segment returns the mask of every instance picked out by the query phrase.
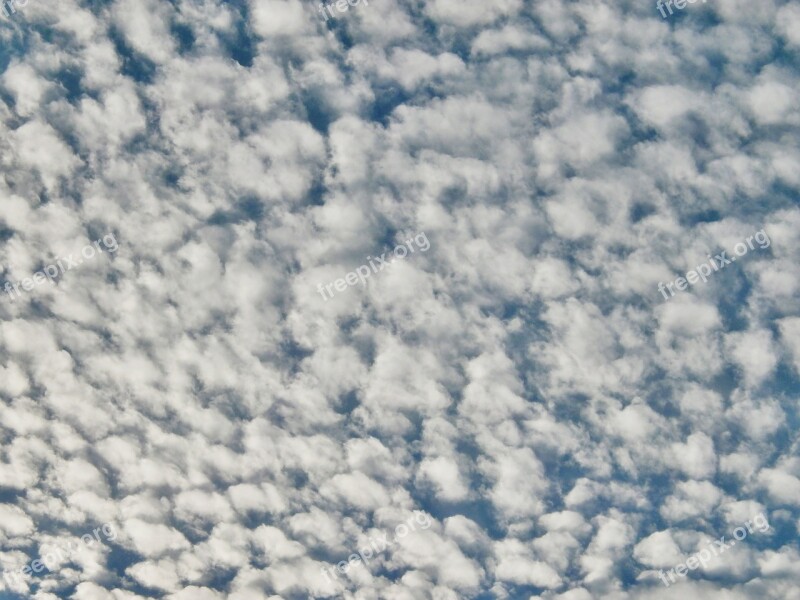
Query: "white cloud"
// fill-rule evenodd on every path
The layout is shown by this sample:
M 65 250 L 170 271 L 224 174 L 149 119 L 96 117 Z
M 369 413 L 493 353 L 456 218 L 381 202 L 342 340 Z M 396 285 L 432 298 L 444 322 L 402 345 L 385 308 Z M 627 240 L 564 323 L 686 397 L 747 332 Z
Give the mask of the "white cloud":
M 76 3 L 29 3 L 0 28 L 0 286 L 0 463 L 0 556 L 4 569 L 24 565 L 35 554 L 111 522 L 120 534 L 33 580 L 0 585 L 39 600 L 135 600 L 160 594 L 169 600 L 264 600 L 317 597 L 466 599 L 485 596 L 551 599 L 793 598 L 800 475 L 793 434 L 800 361 L 800 213 L 796 207 L 800 153 L 797 135 L 796 0 L 713 0 L 663 20 L 654 5 L 505 0 L 359 3 L 325 23 L 315 3 L 287 0 Z M 667 590 L 652 568 L 670 568 L 700 544 L 753 517 L 755 510 L 768 514 L 776 532 L 749 540 Z M 665 301 L 657 288 L 763 227 L 772 242 Z M 316 290 L 424 230 L 431 244 L 326 302 Z M 120 246 L 12 298 L 13 287 L 108 232 Z M 432 521 L 332 579 L 322 573 L 422 509 Z

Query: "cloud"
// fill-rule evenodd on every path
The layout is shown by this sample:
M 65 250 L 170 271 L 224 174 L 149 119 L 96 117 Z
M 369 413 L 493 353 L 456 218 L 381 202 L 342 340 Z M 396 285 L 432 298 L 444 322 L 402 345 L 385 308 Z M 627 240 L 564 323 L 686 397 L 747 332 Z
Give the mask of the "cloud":
M 378 598 L 534 598 L 544 600 L 708 598 L 786 600 L 797 588 L 799 470 L 795 430 L 800 371 L 800 146 L 797 140 L 797 0 L 696 2 L 664 19 L 654 4 L 500 0 L 362 1 L 325 20 L 317 4 L 295 0 L 47 3 L 32 0 L 0 24 L 0 561 L 6 573 L 108 522 L 119 533 L 37 575 L 0 579 L 0 592 L 51 600 Z M 655 574 L 750 519 L 762 511 L 773 527 L 667 589 Z M 763 229 L 770 242 L 666 300 L 657 288 Z M 420 234 L 431 244 L 326 301 L 317 287 L 336 280 Z M 26 291 L 25 279 L 110 233 L 119 246 Z M 392 540 L 365 561 L 335 570 L 384 535 Z M 431 526 L 398 537 L 396 526 L 422 513 Z

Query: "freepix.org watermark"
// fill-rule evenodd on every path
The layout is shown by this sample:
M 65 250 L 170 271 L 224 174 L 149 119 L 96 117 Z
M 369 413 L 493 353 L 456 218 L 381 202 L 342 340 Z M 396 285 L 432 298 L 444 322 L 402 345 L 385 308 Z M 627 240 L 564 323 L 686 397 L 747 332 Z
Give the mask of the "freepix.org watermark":
M 656 7 L 661 13 L 664 19 L 668 16 L 664 10 L 665 6 L 669 12 L 669 16 L 673 14 L 672 8 L 673 0 L 666 0 L 666 3 L 662 0 L 658 0 Z M 676 9 L 683 10 L 687 4 L 693 4 L 699 0 L 674 0 L 674 5 Z M 701 0 L 705 4 L 708 0 Z
M 372 270 L 366 265 L 361 265 L 354 271 L 346 274 L 343 279 L 338 279 L 331 283 L 324 286 L 320 283 L 317 288 L 322 297 L 327 301 L 329 298 L 325 292 L 326 290 L 332 299 L 334 287 L 336 291 L 344 291 L 349 286 L 354 285 L 360 281 L 362 285 L 366 285 L 366 279 L 371 276 L 373 272 L 377 273 L 390 265 L 395 260 L 391 258 L 387 261 L 385 258 L 387 253 L 383 253 L 381 256 L 374 259 L 370 256 L 366 258 Z M 430 243 L 424 232 L 405 241 L 403 245 L 398 245 L 393 252 L 395 258 L 400 259 L 405 258 L 409 252 L 413 253 L 415 250 L 411 242 L 414 241 L 422 252 L 427 251 L 430 247 Z
M 733 530 L 733 537 L 736 539 L 726 543 L 724 535 L 697 553 L 688 558 L 685 563 L 680 564 L 665 573 L 659 569 L 659 577 L 666 587 L 676 582 L 676 576 L 685 577 L 689 570 L 694 570 L 701 566 L 705 568 L 712 557 L 717 557 L 736 544 L 736 541 L 743 541 L 749 533 L 754 533 L 753 525 L 757 526 L 759 532 L 763 533 L 769 530 L 770 526 L 764 514 L 759 512 L 751 521 L 746 521 L 743 527 L 738 527 Z M 666 581 L 668 575 L 670 580 Z
M 73 267 L 82 264 L 83 259 L 71 254 L 64 258 L 56 258 L 56 264 L 49 264 L 41 271 L 34 273 L 32 278 L 25 278 L 15 283 L 5 282 L 4 290 L 11 299 L 15 300 L 13 292 L 20 296 L 20 285 L 24 291 L 32 291 L 35 285 L 43 284 L 48 280 L 54 284 L 57 277 Z M 85 246 L 80 252 L 80 256 L 88 260 L 96 256 L 96 250 L 102 254 L 103 250 L 100 245 L 101 240 L 106 250 L 113 254 L 119 247 L 113 233 L 108 233 L 100 240 L 95 241 L 92 245 Z
M 351 6 L 355 7 L 361 0 L 354 0 L 352 3 L 351 0 L 338 0 L 334 3 L 326 4 L 320 4 L 318 10 L 325 18 L 325 22 L 329 18 L 325 11 L 327 10 L 332 18 L 335 16 L 332 10 L 334 6 L 339 12 L 346 12 L 349 8 Z M 364 0 L 364 5 L 368 7 L 368 0 Z
M 702 264 L 687 272 L 685 277 L 679 277 L 673 282 L 668 282 L 665 287 L 664 282 L 659 282 L 658 289 L 663 295 L 665 299 L 669 299 L 675 295 L 674 286 L 681 292 L 687 289 L 687 283 L 693 285 L 701 280 L 705 283 L 711 274 L 736 261 L 737 257 L 744 256 L 750 250 L 754 249 L 753 241 L 755 240 L 761 249 L 767 249 L 772 243 L 763 229 L 746 239 L 747 245 L 743 242 L 736 243 L 733 250 L 736 256 L 727 257 L 727 252 L 723 251 L 713 258 L 708 254 L 709 264 Z M 671 295 L 667 297 L 667 289 Z
M 16 13 L 16 7 L 25 8 L 28 4 L 29 0 L 9 0 L 3 1 L 0 5 L 0 11 L 4 17 L 9 18 L 11 15 Z
M 10 571 L 4 570 L 3 577 L 6 584 L 19 586 L 21 577 L 29 576 L 33 573 L 39 574 L 46 569 L 50 571 L 77 553 L 83 550 L 82 546 L 69 542 L 66 549 L 60 547 L 43 555 L 40 559 L 35 559 L 19 569 Z M 117 537 L 116 531 L 111 523 L 106 523 L 90 532 L 83 535 L 79 538 L 84 546 L 92 546 L 96 541 L 101 542 L 100 531 L 104 535 L 107 541 L 114 541 Z
M 338 578 L 337 573 L 345 575 L 351 566 L 363 561 L 365 566 L 369 563 L 369 559 L 383 551 L 407 535 L 412 531 L 416 531 L 416 524 L 423 530 L 430 528 L 432 522 L 429 516 L 425 513 L 421 511 L 415 511 L 414 515 L 408 518 L 405 522 L 400 524 L 395 527 L 395 536 L 390 540 L 385 532 L 379 539 L 369 538 L 369 545 L 361 549 L 356 553 L 350 554 L 347 561 L 340 561 L 336 566 L 329 569 L 321 568 L 322 572 L 329 581 L 333 581 L 329 576 L 328 571 L 334 575 L 334 578 Z

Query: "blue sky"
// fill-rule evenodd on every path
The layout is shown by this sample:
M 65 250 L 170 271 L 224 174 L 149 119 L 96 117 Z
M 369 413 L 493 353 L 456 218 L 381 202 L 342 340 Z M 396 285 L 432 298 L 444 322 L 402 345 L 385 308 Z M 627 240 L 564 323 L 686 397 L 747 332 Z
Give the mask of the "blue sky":
M 800 457 L 798 451 L 800 380 L 800 101 L 800 1 L 697 1 L 663 19 L 654 2 L 541 0 L 362 0 L 324 21 L 316 3 L 297 0 L 30 0 L 0 25 L 0 567 L 6 575 L 42 559 L 45 571 L 0 579 L 1 600 L 264 600 L 287 599 L 485 600 L 800 599 Z M 750 521 L 737 545 L 666 586 L 660 577 Z M 431 243 L 353 285 L 346 275 L 423 233 Z M 370 542 L 421 513 L 429 522 L 360 564 L 341 569 Z M 119 243 L 51 279 L 35 275 L 108 235 Z M 680 279 L 723 251 L 737 260 L 681 291 Z M 63 558 L 52 555 L 103 524 L 116 532 Z M 317 286 L 339 282 L 342 291 L 321 297 Z M 770 523 L 765 532 L 751 526 L 756 516 Z

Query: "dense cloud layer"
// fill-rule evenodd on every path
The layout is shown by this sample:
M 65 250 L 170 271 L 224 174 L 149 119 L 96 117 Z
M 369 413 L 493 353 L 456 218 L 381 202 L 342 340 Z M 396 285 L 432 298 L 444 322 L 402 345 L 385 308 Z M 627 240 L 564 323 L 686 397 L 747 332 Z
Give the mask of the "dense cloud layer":
M 30 1 L 0 21 L 0 297 L 0 567 L 0 598 L 50 600 L 480 599 L 573 600 L 800 599 L 800 450 L 797 439 L 800 387 L 800 3 L 795 0 L 703 0 L 663 17 L 653 2 L 581 0 L 371 0 L 328 11 L 309 0 Z M 662 575 L 722 538 L 737 543 L 666 586 Z M 72 255 L 82 262 L 38 281 L 34 275 Z M 369 279 L 336 285 L 364 265 Z

